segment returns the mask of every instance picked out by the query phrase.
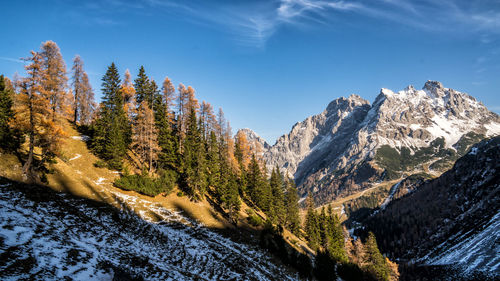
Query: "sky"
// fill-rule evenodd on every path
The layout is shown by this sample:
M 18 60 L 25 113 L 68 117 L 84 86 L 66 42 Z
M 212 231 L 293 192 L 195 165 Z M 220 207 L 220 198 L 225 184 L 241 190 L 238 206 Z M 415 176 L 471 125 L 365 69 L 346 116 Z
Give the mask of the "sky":
M 420 89 L 427 80 L 437 80 L 447 87 L 471 94 L 493 111 L 500 113 L 500 0 L 472 0 L 464 1 L 442 0 L 365 0 L 268 0 L 264 1 L 228 0 L 210 1 L 140 0 L 136 1 L 116 0 L 40 0 L 36 1 L 8 1 L 2 4 L 1 16 L 3 25 L 0 43 L 0 73 L 10 77 L 17 73 L 24 76 L 23 62 L 18 59 L 29 56 L 30 50 L 39 50 L 42 42 L 52 40 L 58 43 L 69 71 L 76 53 L 81 56 L 98 100 L 100 96 L 101 78 L 109 65 L 114 61 L 122 74 L 129 69 L 134 79 L 140 66 L 144 66 L 148 75 L 160 84 L 167 75 L 176 85 L 180 83 L 194 87 L 198 99 L 208 101 L 216 108 L 222 107 L 235 132 L 240 128 L 250 128 L 272 144 L 280 136 L 289 132 L 293 125 L 311 115 L 321 113 L 332 100 L 355 93 L 372 102 L 382 87 L 398 91 L 411 84 Z

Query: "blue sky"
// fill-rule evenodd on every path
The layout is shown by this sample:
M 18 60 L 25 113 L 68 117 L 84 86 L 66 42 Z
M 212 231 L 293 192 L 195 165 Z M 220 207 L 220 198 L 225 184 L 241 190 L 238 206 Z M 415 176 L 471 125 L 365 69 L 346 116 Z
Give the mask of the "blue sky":
M 292 125 L 310 115 L 319 113 L 335 98 L 356 93 L 371 102 L 382 87 L 399 90 L 411 84 L 420 89 L 427 80 L 439 80 L 447 87 L 470 93 L 494 111 L 500 112 L 500 1 L 402 0 L 331 1 L 321 0 L 215 1 L 122 0 L 86 1 L 40 0 L 36 1 L 9 1 L 2 4 L 2 39 L 0 45 L 0 72 L 11 78 L 16 71 L 23 76 L 23 64 L 17 59 L 28 56 L 30 50 L 37 50 L 43 41 L 52 40 L 58 43 L 69 70 L 75 53 L 82 57 L 96 93 L 100 97 L 100 80 L 110 62 L 114 61 L 122 73 L 128 68 L 135 78 L 140 65 L 144 65 L 148 75 L 160 83 L 168 75 L 176 84 L 181 83 L 195 87 L 199 100 L 207 100 L 216 107 L 222 107 L 234 130 L 246 127 L 250 128 L 272 143 L 281 135 L 288 132 Z

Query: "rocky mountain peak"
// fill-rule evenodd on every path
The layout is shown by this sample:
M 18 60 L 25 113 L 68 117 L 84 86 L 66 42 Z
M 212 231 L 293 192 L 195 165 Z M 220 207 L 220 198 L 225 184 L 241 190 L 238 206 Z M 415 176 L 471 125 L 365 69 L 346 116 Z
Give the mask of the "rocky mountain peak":
M 434 81 L 428 80 L 425 84 L 423 88 L 423 90 L 429 93 L 431 97 L 435 98 L 439 98 L 445 96 L 446 87 L 445 89 L 442 84 L 442 83 L 438 81 Z
M 329 115 L 330 113 L 345 112 L 351 111 L 354 107 L 366 105 L 370 105 L 368 101 L 355 94 L 351 94 L 348 98 L 342 97 L 336 99 L 329 103 L 329 104 L 326 109 L 326 114 Z
M 422 90 L 417 90 L 411 85 L 398 92 L 383 88 L 372 105 L 357 95 L 352 95 L 347 98 L 343 97 L 333 100 L 322 113 L 307 118 L 303 121 L 295 124 L 289 134 L 284 135 L 264 153 L 264 159 L 269 169 L 278 165 L 284 172 L 294 176 L 300 192 L 305 193 L 312 191 L 318 202 L 325 202 L 339 196 L 345 195 L 371 187 L 376 182 L 381 182 L 389 174 L 386 170 L 393 169 L 396 177 L 406 173 L 406 169 L 414 171 L 423 171 L 436 175 L 449 168 L 452 162 L 474 141 L 478 141 L 486 137 L 500 134 L 500 117 L 467 94 L 445 87 L 438 81 L 427 81 Z M 384 146 L 383 152 L 404 157 L 404 164 L 387 161 L 378 150 Z M 432 164 L 440 158 L 434 155 L 439 151 L 450 159 Z

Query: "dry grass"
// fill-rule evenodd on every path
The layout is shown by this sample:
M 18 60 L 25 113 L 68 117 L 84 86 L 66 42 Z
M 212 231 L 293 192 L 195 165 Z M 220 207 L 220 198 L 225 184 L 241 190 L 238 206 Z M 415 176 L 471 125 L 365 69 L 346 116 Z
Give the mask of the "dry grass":
M 367 195 L 371 193 L 376 191 L 383 190 L 387 193 L 389 193 L 391 187 L 399 181 L 401 181 L 399 179 L 376 184 L 372 187 L 356 193 L 348 196 L 336 199 L 336 200 L 318 207 L 316 209 L 319 213 L 323 207 L 328 208 L 329 205 L 331 205 L 334 213 L 338 215 L 341 221 L 345 221 L 348 217 L 344 214 L 342 214 L 342 208 L 344 203 L 354 200 L 362 196 Z M 301 214 L 301 218 L 305 218 L 305 210 L 302 210 Z
M 213 203 L 214 199 L 207 195 L 204 200 L 197 202 L 192 201 L 186 196 L 178 196 L 176 187 L 169 195 L 161 194 L 155 197 L 146 196 L 133 191 L 120 190 L 113 185 L 114 180 L 120 176 L 118 172 L 103 168 L 98 168 L 93 165 L 100 159 L 91 153 L 75 128 L 69 122 L 65 122 L 64 127 L 68 135 L 62 146 L 60 157 L 56 158 L 56 163 L 50 167 L 53 172 L 47 175 L 48 187 L 56 191 L 70 193 L 76 196 L 104 202 L 121 209 L 125 209 L 140 214 L 151 213 L 147 206 L 152 204 L 180 212 L 185 216 L 195 220 L 209 228 L 224 229 L 234 229 L 234 225 L 220 212 L 220 208 Z M 10 154 L 1 154 L 0 169 L 0 176 L 19 181 L 24 181 L 22 175 L 22 166 L 17 157 Z M 243 201 L 239 213 L 238 228 L 253 231 L 262 228 L 251 226 L 248 222 L 248 210 L 251 209 L 265 221 L 267 216 L 262 212 L 254 210 Z M 313 253 L 304 241 L 285 229 L 284 236 L 291 246 L 303 253 Z M 135 156 L 129 153 L 124 165 L 132 172 L 137 170 Z M 149 217 L 153 219 L 160 218 L 153 213 Z M 132 200 L 123 200 L 127 198 Z

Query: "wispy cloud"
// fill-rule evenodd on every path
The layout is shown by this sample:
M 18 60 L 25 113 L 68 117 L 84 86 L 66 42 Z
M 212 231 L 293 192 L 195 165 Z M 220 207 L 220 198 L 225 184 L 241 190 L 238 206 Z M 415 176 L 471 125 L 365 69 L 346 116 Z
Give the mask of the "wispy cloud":
M 0 61 L 1 60 L 12 62 L 19 63 L 23 63 L 25 62 L 19 59 L 7 57 L 0 57 Z
M 145 0 L 133 3 L 123 0 L 105 0 L 98 2 L 85 1 L 87 8 L 99 14 L 107 10 L 131 10 L 144 12 L 150 8 L 172 14 L 181 15 L 183 20 L 213 26 L 231 34 L 239 44 L 260 48 L 264 48 L 268 40 L 281 28 L 286 25 L 295 26 L 312 26 L 316 24 L 338 24 L 337 19 L 348 17 L 349 22 L 362 22 L 364 17 L 404 25 L 414 28 L 437 32 L 476 32 L 481 31 L 484 35 L 478 39 L 482 42 L 489 42 L 488 33 L 500 34 L 500 6 L 496 0 L 469 1 L 441 0 L 437 1 L 433 0 L 263 0 L 241 1 L 213 1 L 194 0 L 190 1 L 172 0 Z M 93 24 L 116 25 L 118 22 L 97 17 Z

